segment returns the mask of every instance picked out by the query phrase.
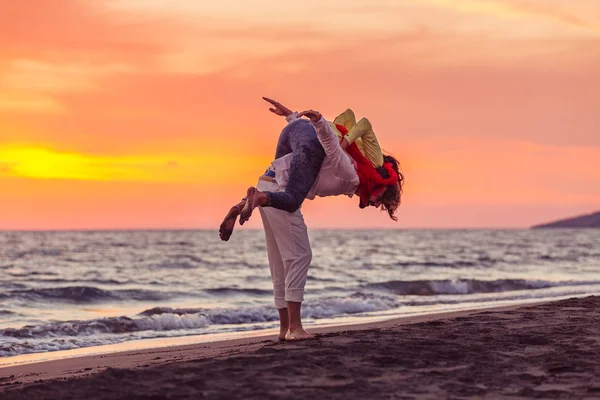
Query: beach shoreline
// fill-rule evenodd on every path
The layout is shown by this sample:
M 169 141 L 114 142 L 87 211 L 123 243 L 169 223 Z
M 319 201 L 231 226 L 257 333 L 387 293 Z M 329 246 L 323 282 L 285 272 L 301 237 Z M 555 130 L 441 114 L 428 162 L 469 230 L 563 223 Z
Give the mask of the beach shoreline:
M 10 357 L 0 358 L 0 379 L 14 374 L 10 372 L 12 368 L 34 364 L 48 363 L 83 358 L 98 358 L 126 357 L 131 354 L 176 351 L 190 349 L 196 349 L 203 346 L 216 347 L 226 347 L 230 344 L 261 342 L 270 340 L 274 340 L 279 331 L 278 327 L 265 329 L 196 335 L 161 338 L 152 338 L 135 340 L 114 344 L 86 347 L 77 349 L 24 354 Z M 306 327 L 316 334 L 324 334 L 340 331 L 350 331 L 390 326 L 390 325 L 415 323 L 442 318 L 460 317 L 473 312 L 482 311 L 506 310 L 529 305 L 543 304 L 550 301 L 546 300 L 529 299 L 498 305 L 481 304 L 477 307 L 467 307 L 454 310 L 444 310 L 397 316 L 381 315 L 350 319 L 350 322 L 335 322 Z
M 268 378 L 259 372 L 260 368 L 282 369 L 281 363 L 292 355 L 306 357 L 308 370 L 299 371 L 301 376 L 311 372 L 309 366 L 322 356 L 333 361 L 340 359 L 329 366 L 318 360 L 315 368 L 323 369 L 335 377 L 341 373 L 346 381 L 362 378 L 344 373 L 346 364 L 355 364 L 357 375 L 388 374 L 407 363 L 412 365 L 399 379 L 407 373 L 430 373 L 432 367 L 437 371 L 431 379 L 438 375 L 464 368 L 490 368 L 496 359 L 507 358 L 505 365 L 510 376 L 530 379 L 542 385 L 563 371 L 577 381 L 578 388 L 586 393 L 600 393 L 600 388 L 579 380 L 600 378 L 600 344 L 600 296 L 589 297 L 522 305 L 516 305 L 415 316 L 370 323 L 318 328 L 313 331 L 317 334 L 317 339 L 303 342 L 277 343 L 274 334 L 212 342 L 88 356 L 13 366 L 0 369 L 0 398 L 19 398 L 34 390 L 37 398 L 49 398 L 55 387 L 59 386 L 70 393 L 88 393 L 82 397 L 105 398 L 101 396 L 89 396 L 88 388 L 106 380 L 124 380 L 122 374 L 129 376 L 122 382 L 127 386 L 135 382 L 143 386 L 152 386 L 146 375 L 157 373 L 177 380 L 182 368 L 195 368 L 194 376 L 201 380 L 203 375 L 213 370 L 202 363 L 214 364 L 225 371 L 225 375 L 233 372 L 243 380 L 251 373 L 258 380 Z M 465 355 L 476 358 L 488 351 L 490 364 L 460 359 Z M 472 388 L 468 382 L 454 382 L 464 390 L 468 387 L 481 394 L 482 384 L 477 384 L 475 376 Z M 576 360 L 569 359 L 578 351 L 565 353 L 565 340 L 575 347 L 582 346 Z M 336 378 L 331 378 L 319 388 L 336 387 Z M 252 360 L 255 369 L 247 371 L 239 366 Z M 405 352 L 411 352 L 417 346 L 423 351 L 406 358 Z M 562 359 L 554 361 L 548 359 L 561 354 Z M 582 373 L 589 377 L 585 378 L 574 376 Z M 549 374 L 542 373 L 544 368 L 549 368 Z M 538 365 L 548 361 L 549 367 Z M 452 353 L 453 357 L 448 358 L 445 352 Z M 583 353 L 590 359 L 581 359 Z M 157 387 L 150 390 L 160 390 L 160 383 Z M 437 391 L 446 389 L 437 387 Z
M 148 346 L 149 339 L 122 343 L 118 345 L 100 346 L 109 348 L 126 346 L 138 341 L 141 347 L 128 350 L 100 352 L 96 354 L 84 354 L 95 349 L 91 348 L 78 349 L 83 355 L 63 356 L 70 351 L 51 352 L 12 357 L 12 359 L 25 359 L 23 362 L 14 362 L 10 364 L 0 365 L 0 388 L 13 384 L 26 385 L 36 381 L 79 377 L 101 372 L 107 368 L 132 368 L 190 360 L 189 354 L 196 354 L 199 358 L 216 357 L 229 353 L 234 349 L 253 350 L 258 346 L 277 341 L 278 328 L 262 330 L 212 335 L 201 335 L 190 337 L 171 338 L 169 342 L 185 341 L 200 337 L 204 340 L 188 344 L 171 344 L 163 346 Z M 361 322 L 349 324 L 336 324 L 311 328 L 310 331 L 318 335 L 323 334 L 385 328 L 391 326 L 411 324 L 466 316 L 475 312 L 511 310 L 528 304 L 519 303 L 518 305 L 493 306 L 453 311 L 446 311 L 382 319 L 371 322 Z M 35 361 L 25 361 L 28 356 L 36 357 Z M 214 336 L 226 339 L 210 340 Z M 36 359 L 45 356 L 50 359 L 44 360 Z M 535 302 L 530 304 L 543 304 L 547 302 Z M 103 367 L 96 367 L 99 362 Z M 77 373 L 73 371 L 81 367 Z

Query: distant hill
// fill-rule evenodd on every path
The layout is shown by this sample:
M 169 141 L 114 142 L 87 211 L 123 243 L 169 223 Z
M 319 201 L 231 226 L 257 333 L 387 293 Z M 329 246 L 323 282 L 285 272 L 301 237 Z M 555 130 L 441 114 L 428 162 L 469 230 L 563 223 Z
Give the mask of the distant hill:
M 532 226 L 533 229 L 548 228 L 600 228 L 600 211 L 594 213 L 555 221 L 553 222 Z

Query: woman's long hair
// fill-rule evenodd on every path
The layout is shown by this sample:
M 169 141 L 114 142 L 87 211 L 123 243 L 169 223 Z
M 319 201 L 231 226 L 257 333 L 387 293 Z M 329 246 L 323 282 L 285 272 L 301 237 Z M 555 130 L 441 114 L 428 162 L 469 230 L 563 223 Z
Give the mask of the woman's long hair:
M 397 221 L 396 211 L 401 203 L 401 196 L 403 192 L 404 176 L 399 170 L 399 163 L 392 155 L 384 155 L 384 163 L 391 163 L 393 170 L 398 174 L 398 184 L 394 186 L 389 186 L 386 190 L 381 198 L 381 209 L 386 211 L 392 220 Z M 384 167 L 376 167 L 377 172 L 384 178 L 388 178 L 390 176 Z

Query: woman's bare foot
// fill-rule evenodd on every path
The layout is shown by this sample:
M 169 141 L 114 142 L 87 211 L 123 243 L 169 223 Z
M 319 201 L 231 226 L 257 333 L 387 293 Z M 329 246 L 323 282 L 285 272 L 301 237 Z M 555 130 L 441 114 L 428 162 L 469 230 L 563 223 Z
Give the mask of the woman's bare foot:
M 286 341 L 301 340 L 311 339 L 314 338 L 314 335 L 308 332 L 302 328 L 298 328 L 293 331 L 290 330 L 286 335 L 285 338 Z
M 228 213 L 221 224 L 219 230 L 219 235 L 222 241 L 228 241 L 234 229 L 235 223 L 239 214 L 240 214 L 241 204 L 238 204 L 230 209 Z
M 219 236 L 222 241 L 228 241 L 234 229 L 235 223 L 237 219 L 238 213 L 232 214 L 230 211 L 225 217 L 219 228 Z
M 240 214 L 240 225 L 242 225 L 247 221 L 248 221 L 255 207 L 260 206 L 266 204 L 266 194 L 257 190 L 256 188 L 250 187 L 247 192 L 246 203 L 242 210 Z

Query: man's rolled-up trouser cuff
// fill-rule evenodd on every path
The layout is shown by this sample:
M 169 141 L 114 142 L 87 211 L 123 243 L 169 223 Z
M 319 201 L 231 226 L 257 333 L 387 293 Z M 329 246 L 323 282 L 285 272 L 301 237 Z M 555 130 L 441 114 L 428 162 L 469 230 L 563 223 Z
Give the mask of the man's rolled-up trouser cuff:
M 280 298 L 276 297 L 275 296 L 274 301 L 275 308 L 280 309 L 287 308 L 287 301 L 282 297 Z
M 304 289 L 286 289 L 286 293 L 285 300 L 291 302 L 296 302 L 300 303 L 303 302 L 304 298 Z

